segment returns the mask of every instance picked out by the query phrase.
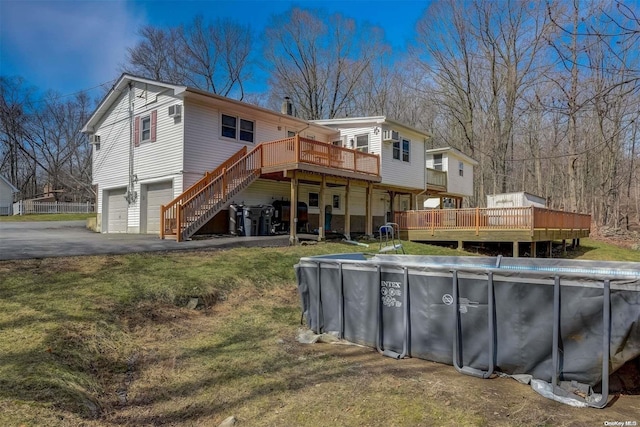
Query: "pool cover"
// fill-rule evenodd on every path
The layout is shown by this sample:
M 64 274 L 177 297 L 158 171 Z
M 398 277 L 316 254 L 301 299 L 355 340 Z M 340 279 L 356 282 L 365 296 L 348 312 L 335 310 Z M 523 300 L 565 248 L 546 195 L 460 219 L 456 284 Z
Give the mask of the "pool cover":
M 302 308 L 309 327 L 316 333 L 333 333 L 351 342 L 375 347 L 384 355 L 396 358 L 415 357 L 454 365 L 461 373 L 487 378 L 496 371 L 511 375 L 525 374 L 548 383 L 556 400 L 573 399 L 593 407 L 605 407 L 608 395 L 608 376 L 625 363 L 640 356 L 640 263 L 489 257 L 453 257 L 393 255 L 338 254 L 304 258 L 295 267 Z M 602 395 L 593 392 L 594 386 L 601 386 Z

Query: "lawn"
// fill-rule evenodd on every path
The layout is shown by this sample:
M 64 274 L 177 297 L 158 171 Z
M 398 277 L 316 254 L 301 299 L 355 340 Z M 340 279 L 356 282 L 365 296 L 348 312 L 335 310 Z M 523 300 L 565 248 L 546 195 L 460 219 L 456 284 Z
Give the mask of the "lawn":
M 452 367 L 417 359 L 390 360 L 367 348 L 324 344 L 302 345 L 295 338 L 301 319 L 293 266 L 303 255 L 359 251 L 364 248 L 334 243 L 288 248 L 240 248 L 231 250 L 48 259 L 0 262 L 0 425 L 32 426 L 192 425 L 215 426 L 231 414 L 238 418 L 238 425 L 254 426 L 501 425 L 601 425 L 608 420 L 638 420 L 640 411 L 640 396 L 621 396 L 612 407 L 602 411 L 571 408 L 540 397 L 528 387 L 507 379 L 482 380 L 458 374 Z M 578 257 L 603 259 L 616 251 L 608 246 L 586 240 Z M 460 254 L 453 250 L 412 243 L 405 245 L 411 254 Z M 186 308 L 193 297 L 201 304 L 197 309 Z M 640 260 L 636 253 L 628 253 L 629 260 Z
M 22 222 L 45 221 L 64 221 L 85 220 L 89 218 L 95 218 L 97 213 L 72 213 L 70 214 L 32 214 L 22 215 L 4 216 L 0 216 L 0 222 Z

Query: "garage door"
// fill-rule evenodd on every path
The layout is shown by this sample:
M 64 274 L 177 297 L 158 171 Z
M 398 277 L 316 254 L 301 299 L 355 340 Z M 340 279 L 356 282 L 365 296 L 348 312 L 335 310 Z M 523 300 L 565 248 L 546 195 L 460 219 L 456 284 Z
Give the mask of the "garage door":
M 126 188 L 107 191 L 107 196 L 107 233 L 127 233 L 127 224 L 128 204 L 125 198 L 126 194 Z
M 167 205 L 173 198 L 173 185 L 172 181 L 165 181 L 167 182 L 155 183 L 146 185 L 146 233 L 160 234 L 160 209 L 161 205 Z

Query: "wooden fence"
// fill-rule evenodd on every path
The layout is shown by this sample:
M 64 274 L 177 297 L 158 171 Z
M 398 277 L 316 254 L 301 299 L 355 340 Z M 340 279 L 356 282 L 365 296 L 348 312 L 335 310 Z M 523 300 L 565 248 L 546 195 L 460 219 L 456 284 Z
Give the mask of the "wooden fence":
M 38 214 L 76 213 L 91 213 L 95 212 L 95 205 L 89 202 L 83 203 L 51 202 L 25 201 L 20 201 L 13 204 L 13 215 Z

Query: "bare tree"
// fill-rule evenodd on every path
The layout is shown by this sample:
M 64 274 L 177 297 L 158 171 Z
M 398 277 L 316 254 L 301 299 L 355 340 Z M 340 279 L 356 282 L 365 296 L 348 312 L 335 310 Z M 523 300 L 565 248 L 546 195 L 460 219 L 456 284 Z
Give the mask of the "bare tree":
M 135 46 L 128 49 L 127 62 L 121 69 L 126 72 L 176 84 L 185 84 L 225 96 L 232 96 L 241 99 L 245 96 L 244 84 L 249 75 L 248 68 L 252 42 L 251 32 L 249 28 L 228 20 L 219 20 L 206 24 L 202 16 L 198 16 L 189 24 L 178 27 L 165 29 L 149 26 L 143 27 L 140 31 L 141 41 Z
M 270 83 L 272 92 L 291 97 L 299 114 L 305 119 L 321 119 L 347 115 L 356 109 L 355 97 L 373 60 L 388 49 L 382 42 L 382 33 L 375 27 L 357 27 L 355 21 L 336 14 L 326 18 L 321 13 L 295 8 L 285 14 L 273 18 L 270 25 L 266 30 L 266 38 L 265 58 L 271 71 Z

